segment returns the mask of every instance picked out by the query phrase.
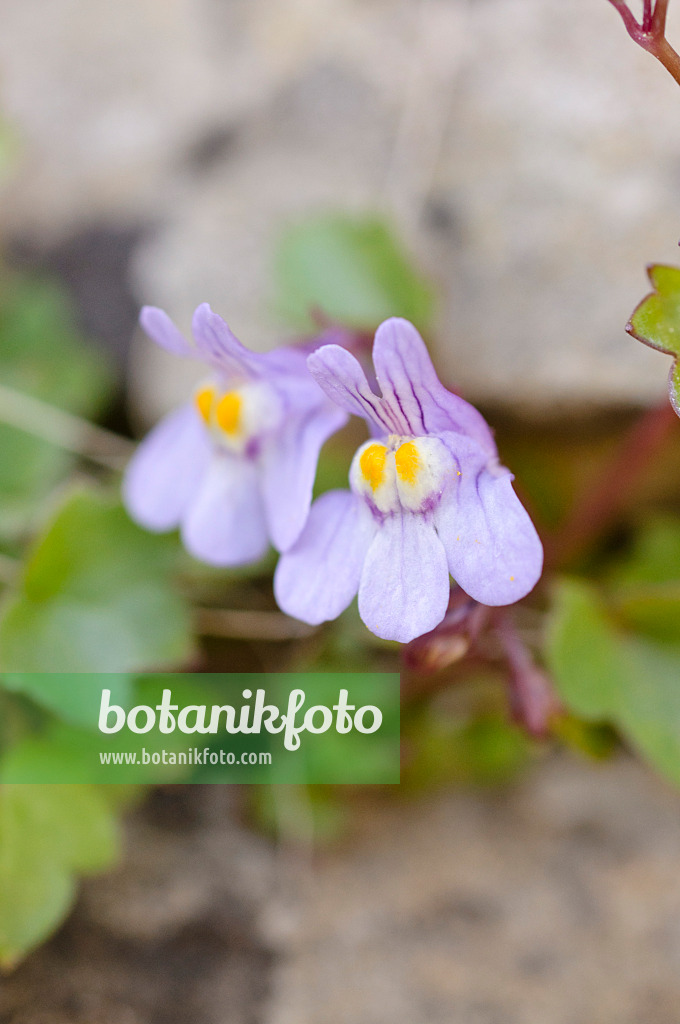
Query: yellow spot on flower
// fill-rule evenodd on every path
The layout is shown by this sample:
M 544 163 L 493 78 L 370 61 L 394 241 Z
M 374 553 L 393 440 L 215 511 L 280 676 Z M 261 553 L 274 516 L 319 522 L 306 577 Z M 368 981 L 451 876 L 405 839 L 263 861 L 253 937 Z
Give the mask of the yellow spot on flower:
M 399 447 L 395 454 L 395 460 L 397 473 L 400 478 L 405 482 L 412 485 L 416 482 L 420 460 L 417 445 L 413 442 L 406 442 Z
M 239 393 L 235 391 L 225 393 L 217 404 L 215 411 L 215 419 L 218 426 L 228 435 L 234 435 L 238 433 L 240 428 L 240 423 L 242 403 L 242 399 Z
M 205 423 L 209 424 L 216 395 L 215 387 L 207 386 L 197 391 L 194 398 L 196 408 Z
M 513 576 L 511 576 L 510 579 L 510 581 L 514 581 L 515 577 Z
M 364 478 L 369 484 L 374 492 L 378 488 L 384 479 L 385 465 L 387 450 L 383 445 L 377 444 L 372 444 L 363 452 L 359 460 L 361 472 Z

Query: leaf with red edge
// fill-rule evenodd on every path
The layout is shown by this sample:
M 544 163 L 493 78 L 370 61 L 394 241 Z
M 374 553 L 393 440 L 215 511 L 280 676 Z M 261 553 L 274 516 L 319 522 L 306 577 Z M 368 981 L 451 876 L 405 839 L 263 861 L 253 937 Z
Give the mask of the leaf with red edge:
M 671 404 L 680 417 L 680 268 L 664 265 L 650 265 L 647 270 L 654 291 L 644 298 L 634 311 L 626 328 L 632 336 L 653 348 L 675 357 L 669 376 L 669 388 Z

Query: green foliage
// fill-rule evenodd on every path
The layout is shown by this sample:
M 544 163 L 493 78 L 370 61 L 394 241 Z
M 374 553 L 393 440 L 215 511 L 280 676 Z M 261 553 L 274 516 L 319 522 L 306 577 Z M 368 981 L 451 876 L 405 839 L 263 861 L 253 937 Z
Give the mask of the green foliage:
M 98 732 L 72 726 L 57 720 L 51 720 L 38 732 L 27 732 L 8 748 L 0 762 L 0 783 L 43 783 L 50 781 L 61 784 L 73 784 L 86 780 L 114 787 L 170 783 L 185 781 L 191 770 L 185 766 L 169 765 L 113 764 L 100 764 L 100 751 L 122 752 L 126 755 L 133 754 L 139 759 L 143 749 L 150 755 L 163 750 L 170 752 L 186 749 L 186 740 L 183 736 L 159 737 L 138 736 L 127 733 L 113 737 L 105 737 Z
M 433 294 L 431 288 L 405 255 L 388 224 L 374 216 L 353 219 L 341 214 L 328 214 L 291 226 L 281 237 L 276 253 L 275 264 L 278 309 L 287 320 L 303 331 L 315 327 L 310 315 L 315 309 L 334 321 L 350 327 L 371 330 L 387 317 L 398 315 L 406 317 L 422 330 L 427 330 L 431 322 L 433 309 Z
M 644 523 L 643 527 L 636 534 L 632 548 L 619 562 L 609 575 L 609 583 L 618 589 L 638 585 L 667 585 L 670 578 L 677 577 L 680 572 L 680 519 L 672 516 L 657 516 Z
M 654 289 L 635 309 L 627 328 L 637 339 L 665 353 L 676 357 L 669 378 L 670 399 L 676 411 L 680 416 L 680 363 L 677 359 L 680 355 L 680 268 L 661 265 L 653 265 L 648 268 L 648 274 Z
M 0 378 L 4 385 L 80 416 L 91 416 L 100 411 L 110 398 L 112 387 L 112 376 L 103 354 L 95 351 L 81 338 L 75 326 L 74 313 L 63 292 L 50 282 L 6 275 L 0 278 Z M 0 536 L 10 537 L 25 529 L 27 516 L 34 515 L 40 504 L 68 470 L 73 457 L 50 443 L 0 422 Z
M 640 531 L 632 549 L 611 572 L 608 579 L 609 602 L 618 619 L 625 628 L 666 644 L 680 645 L 680 525 L 680 521 L 671 517 L 654 519 Z
M 489 711 L 469 717 L 446 714 L 428 709 L 409 723 L 405 731 L 405 764 L 403 770 L 403 783 L 406 789 L 425 789 L 450 784 L 496 785 L 508 781 L 526 764 L 531 744 L 525 733 L 507 721 L 507 716 Z
M 186 658 L 191 648 L 190 620 L 184 603 L 170 588 L 168 578 L 174 552 L 174 541 L 146 533 L 131 522 L 120 504 L 95 490 L 78 489 L 66 497 L 31 550 L 18 592 L 6 601 L 0 619 L 0 668 L 6 672 L 125 672 L 174 664 Z
M 0 793 L 0 967 L 9 968 L 50 934 L 66 913 L 74 898 L 76 873 L 85 874 L 101 870 L 111 865 L 118 854 L 119 839 L 114 815 L 98 789 L 89 786 L 3 785 Z
M 78 725 L 88 726 L 97 721 L 100 699 L 99 677 L 85 672 L 74 673 L 69 678 L 69 687 L 55 686 L 54 673 L 49 672 L 33 673 L 9 672 L 0 678 L 0 684 L 11 692 L 23 694 L 57 715 L 65 721 Z M 111 703 L 127 704 L 131 696 L 131 681 L 127 675 L 110 673 L 107 679 L 107 684 L 111 691 Z
M 591 722 L 609 722 L 615 725 L 626 739 L 652 764 L 674 782 L 680 785 L 680 648 L 663 645 L 640 635 L 626 635 L 592 586 L 583 581 L 567 580 L 561 583 L 555 595 L 547 641 L 547 657 L 559 694 L 572 712 Z

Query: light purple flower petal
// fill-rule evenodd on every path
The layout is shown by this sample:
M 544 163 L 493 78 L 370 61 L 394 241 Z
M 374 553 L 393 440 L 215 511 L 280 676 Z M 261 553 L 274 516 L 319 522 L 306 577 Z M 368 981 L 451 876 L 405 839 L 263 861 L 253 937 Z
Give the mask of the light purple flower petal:
M 383 433 L 402 433 L 402 420 L 391 411 L 371 389 L 360 364 L 347 350 L 335 345 L 326 345 L 318 349 L 309 356 L 307 363 L 310 372 L 319 385 L 332 401 L 348 412 L 361 417 L 378 426 Z
M 139 321 L 144 330 L 151 340 L 174 355 L 196 358 L 197 352 L 175 325 L 168 315 L 162 309 L 152 306 L 144 306 L 140 312 Z
M 192 321 L 192 327 L 197 349 L 201 357 L 214 368 L 221 371 L 228 377 L 242 378 L 260 375 L 263 367 L 264 355 L 250 351 L 241 344 L 223 319 L 212 311 L 209 303 L 203 303 L 195 310 Z
M 306 353 L 291 347 L 284 347 L 263 353 L 251 351 L 243 346 L 220 316 L 212 311 L 209 303 L 202 303 L 194 312 L 192 326 L 198 354 L 212 367 L 223 374 L 228 379 L 265 378 L 270 380 L 279 376 L 303 379 L 309 375 L 306 369 Z
M 203 424 L 192 405 L 187 405 L 168 415 L 141 442 L 127 468 L 123 483 L 123 498 L 131 517 L 148 530 L 160 532 L 177 528 L 186 509 L 193 499 L 212 456 L 212 447 Z
M 395 317 L 384 321 L 377 329 L 373 351 L 373 359 L 378 383 L 386 403 L 401 416 L 403 423 L 400 433 L 418 435 L 451 431 L 466 434 L 479 442 L 491 456 L 496 450 L 491 432 L 483 417 L 472 405 L 447 390 L 439 380 L 424 342 L 415 327 L 407 320 Z
M 182 523 L 182 539 L 187 550 L 198 559 L 215 566 L 234 566 L 254 561 L 263 556 L 269 545 L 263 505 L 258 483 L 257 470 L 253 463 L 218 452 L 213 458 L 202 484 Z
M 262 490 L 269 533 L 275 547 L 280 551 L 286 551 L 295 542 L 303 528 L 309 512 L 319 453 L 324 442 L 346 423 L 346 414 L 337 407 L 325 403 L 321 408 L 317 407 L 305 416 L 291 415 L 278 434 L 270 439 L 260 459 Z
M 324 494 L 313 505 L 306 525 L 296 544 L 280 558 L 274 579 L 274 590 L 277 601 L 283 612 L 314 625 L 335 618 L 348 606 L 357 592 L 365 556 L 376 530 L 376 525 L 371 514 L 363 502 L 348 491 L 332 491 Z
M 495 474 L 485 469 L 478 473 L 466 472 L 464 468 L 459 485 L 443 498 L 435 517 L 437 530 L 447 553 L 449 569 L 456 582 L 472 597 L 481 603 L 492 606 L 511 604 L 521 599 L 534 587 L 541 574 L 543 558 L 542 546 L 533 524 L 512 488 L 512 476 L 507 471 Z
M 450 589 L 446 553 L 431 521 L 419 514 L 405 513 L 387 517 L 379 528 L 366 556 L 359 589 L 359 610 L 361 617 L 370 630 L 380 637 L 405 643 L 433 629 L 445 617 Z

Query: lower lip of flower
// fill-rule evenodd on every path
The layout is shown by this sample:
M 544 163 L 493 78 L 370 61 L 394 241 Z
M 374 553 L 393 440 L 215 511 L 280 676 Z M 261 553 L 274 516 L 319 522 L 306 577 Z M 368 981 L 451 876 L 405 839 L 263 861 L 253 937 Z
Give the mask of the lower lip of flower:
M 386 439 L 366 442 L 355 454 L 350 471 L 350 485 L 355 492 L 365 498 L 371 508 L 379 514 L 388 515 L 403 511 L 422 512 L 436 507 L 446 487 L 460 475 L 454 458 L 441 440 L 436 437 L 406 437 L 391 435 Z
M 194 406 L 216 444 L 233 454 L 241 455 L 250 453 L 261 438 L 277 429 L 283 417 L 281 398 L 273 387 L 264 381 L 247 382 L 229 390 L 224 390 L 212 381 L 199 386 L 194 395 Z

